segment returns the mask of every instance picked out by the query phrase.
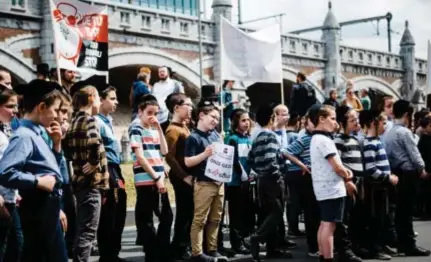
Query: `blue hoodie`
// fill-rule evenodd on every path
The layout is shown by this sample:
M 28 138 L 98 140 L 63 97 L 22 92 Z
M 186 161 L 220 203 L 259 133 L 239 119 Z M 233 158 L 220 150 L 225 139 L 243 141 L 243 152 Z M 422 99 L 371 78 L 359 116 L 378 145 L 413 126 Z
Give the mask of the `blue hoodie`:
M 132 114 L 136 114 L 138 113 L 138 109 L 139 103 L 138 99 L 144 95 L 149 94 L 150 94 L 150 91 L 148 87 L 144 82 L 140 80 L 136 80 L 133 84 L 133 105 Z

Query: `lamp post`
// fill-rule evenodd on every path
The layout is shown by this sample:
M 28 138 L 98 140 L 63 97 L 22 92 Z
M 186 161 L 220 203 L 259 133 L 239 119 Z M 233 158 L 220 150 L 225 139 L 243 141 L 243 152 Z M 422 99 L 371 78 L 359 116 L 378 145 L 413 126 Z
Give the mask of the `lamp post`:
M 203 63 L 202 44 L 202 20 L 201 1 L 199 0 L 197 0 L 197 4 L 198 24 L 198 30 L 199 48 L 199 63 L 200 73 L 200 87 L 204 86 L 203 85 Z

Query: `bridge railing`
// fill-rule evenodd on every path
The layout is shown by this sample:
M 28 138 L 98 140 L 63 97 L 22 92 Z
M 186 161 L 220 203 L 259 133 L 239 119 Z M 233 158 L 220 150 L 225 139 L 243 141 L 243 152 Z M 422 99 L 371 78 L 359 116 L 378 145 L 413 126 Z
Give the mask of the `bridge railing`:
M 371 67 L 396 70 L 402 70 L 402 57 L 396 54 L 379 51 L 370 50 L 361 48 L 351 47 L 346 46 L 342 45 L 340 48 L 340 54 L 341 62 L 349 64 L 361 65 Z

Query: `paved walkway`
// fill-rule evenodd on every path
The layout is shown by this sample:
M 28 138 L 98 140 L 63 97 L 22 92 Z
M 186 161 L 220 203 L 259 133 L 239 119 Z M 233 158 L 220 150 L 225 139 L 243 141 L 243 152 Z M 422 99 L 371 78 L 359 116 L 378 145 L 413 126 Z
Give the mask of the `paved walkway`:
M 143 262 L 144 260 L 142 248 L 135 246 L 136 232 L 134 228 L 127 228 L 123 235 L 123 248 L 120 256 L 126 259 L 131 262 Z M 419 246 L 426 248 L 431 249 L 431 221 L 424 222 L 415 222 L 415 229 L 419 234 L 417 240 Z M 294 258 L 288 261 L 296 262 L 303 261 L 317 261 L 317 258 L 308 258 L 306 254 L 306 246 L 305 239 L 301 238 L 296 240 L 298 244 L 298 248 L 293 250 Z M 431 257 L 419 258 L 395 257 L 390 261 L 399 262 L 431 262 Z M 233 259 L 239 261 L 250 261 L 252 260 L 246 257 L 241 258 Z M 285 261 L 287 260 L 268 260 L 266 261 L 278 262 Z M 90 261 L 98 261 L 98 257 L 92 257 Z M 225 241 L 225 247 L 229 246 L 229 242 Z M 367 260 L 373 262 L 377 260 Z

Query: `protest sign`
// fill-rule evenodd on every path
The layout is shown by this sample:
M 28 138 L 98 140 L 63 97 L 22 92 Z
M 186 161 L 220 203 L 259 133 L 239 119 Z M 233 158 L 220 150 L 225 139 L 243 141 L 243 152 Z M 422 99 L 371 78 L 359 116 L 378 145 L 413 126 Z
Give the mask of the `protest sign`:
M 216 181 L 221 182 L 230 182 L 232 178 L 233 165 L 234 155 L 234 147 L 220 143 L 214 143 L 214 154 L 208 158 L 206 167 L 205 172 L 205 176 L 206 176 Z

